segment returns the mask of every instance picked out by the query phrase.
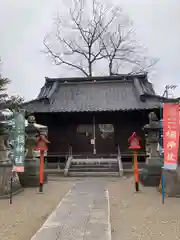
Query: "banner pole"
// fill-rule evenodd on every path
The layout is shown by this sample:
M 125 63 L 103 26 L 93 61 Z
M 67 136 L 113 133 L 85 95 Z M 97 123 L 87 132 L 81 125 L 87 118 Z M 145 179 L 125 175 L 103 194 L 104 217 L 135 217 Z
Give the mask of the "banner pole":
M 165 198 L 165 183 L 163 170 L 164 168 L 164 164 L 163 162 L 163 167 L 161 169 L 161 186 L 162 190 L 161 188 L 162 196 L 162 204 L 164 204 Z M 163 104 L 160 104 L 160 119 L 164 119 L 163 116 Z M 162 133 L 164 134 L 164 123 L 162 127 L 163 127 Z M 161 142 L 161 146 L 163 146 L 163 142 Z M 159 137 L 161 137 L 161 141 L 163 141 L 162 138 L 162 136 Z
M 40 150 L 40 181 L 39 192 L 41 192 L 42 194 L 43 190 L 43 184 L 44 178 L 43 180 L 44 170 L 44 150 Z
M 11 173 L 10 184 L 10 204 L 12 204 L 12 189 L 13 185 L 12 187 L 13 183 L 13 175 L 12 177 L 13 172 Z
M 165 196 L 165 183 L 163 169 L 162 172 L 162 176 L 161 180 L 162 184 L 161 182 L 162 188 L 162 204 L 164 204 Z

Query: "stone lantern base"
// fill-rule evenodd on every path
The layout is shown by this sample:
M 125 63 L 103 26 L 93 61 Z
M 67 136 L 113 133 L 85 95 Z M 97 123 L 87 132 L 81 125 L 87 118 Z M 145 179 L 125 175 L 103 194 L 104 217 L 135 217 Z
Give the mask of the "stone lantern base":
M 152 158 L 150 158 L 145 165 L 140 174 L 140 181 L 142 185 L 147 186 L 155 187 L 159 186 L 159 185 L 161 178 L 162 168 L 163 164 L 161 159 L 156 157 Z
M 5 162 L 4 163 L 0 163 L 0 199 L 3 198 L 9 198 L 10 194 L 10 190 L 11 178 L 12 176 L 12 193 L 13 195 L 17 194 L 22 191 L 23 191 L 22 187 L 19 180 L 18 174 L 16 172 L 12 172 L 12 164 Z
M 165 191 L 165 195 L 169 197 L 180 197 L 180 170 L 178 166 L 177 170 L 173 170 L 165 169 L 162 170 L 164 175 Z M 160 182 L 159 189 L 158 189 L 161 193 L 162 189 L 162 186 Z
M 31 160 L 33 159 L 27 159 L 26 157 L 24 165 L 25 168 L 23 173 L 18 173 L 19 179 L 22 186 L 23 187 L 39 187 L 40 176 L 39 171 L 40 173 L 40 160 L 38 158 Z M 45 183 L 47 183 L 47 174 L 48 173 L 44 172 L 44 178 L 43 176 L 44 182 Z

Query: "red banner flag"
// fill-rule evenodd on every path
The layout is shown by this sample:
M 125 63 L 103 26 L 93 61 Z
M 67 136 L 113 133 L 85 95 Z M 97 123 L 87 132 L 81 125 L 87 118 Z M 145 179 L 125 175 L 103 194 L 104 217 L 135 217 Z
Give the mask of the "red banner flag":
M 164 168 L 169 169 L 176 169 L 178 161 L 178 157 L 179 139 L 179 104 L 164 104 L 163 107 L 163 131 L 164 151 Z

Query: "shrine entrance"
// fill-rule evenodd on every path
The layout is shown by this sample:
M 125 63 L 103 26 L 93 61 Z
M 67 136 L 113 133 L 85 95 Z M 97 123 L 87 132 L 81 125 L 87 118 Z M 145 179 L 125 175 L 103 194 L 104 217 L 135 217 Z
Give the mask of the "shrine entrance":
M 91 124 L 79 124 L 77 128 L 77 142 L 78 146 L 76 145 L 78 149 L 79 152 L 84 152 L 82 153 L 87 154 L 96 156 L 108 156 L 116 153 L 116 150 L 114 138 L 114 125 L 112 124 L 101 124 L 95 116 L 93 116 Z

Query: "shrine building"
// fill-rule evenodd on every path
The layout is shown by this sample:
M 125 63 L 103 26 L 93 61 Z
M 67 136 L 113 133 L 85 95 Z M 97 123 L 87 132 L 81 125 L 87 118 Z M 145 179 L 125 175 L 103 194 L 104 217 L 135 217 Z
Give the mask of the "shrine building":
M 85 162 L 93 159 L 99 161 L 99 159 L 116 159 L 119 155 L 123 163 L 130 162 L 132 157 L 128 145 L 128 140 L 134 131 L 140 139 L 141 148 L 139 151 L 139 161 L 144 161 L 146 155 L 145 148 L 143 126 L 148 123 L 148 115 L 152 110 L 159 114 L 160 102 L 164 99 L 157 95 L 151 83 L 149 82 L 146 74 L 140 75 L 125 75 L 101 77 L 87 77 L 65 78 L 45 78 L 45 83 L 36 99 L 25 103 L 23 106 L 28 112 L 34 114 L 38 124 L 48 125 L 48 137 L 50 142 L 47 158 L 49 162 L 61 162 L 66 164 L 68 157 L 71 156 L 74 162 L 77 161 Z

